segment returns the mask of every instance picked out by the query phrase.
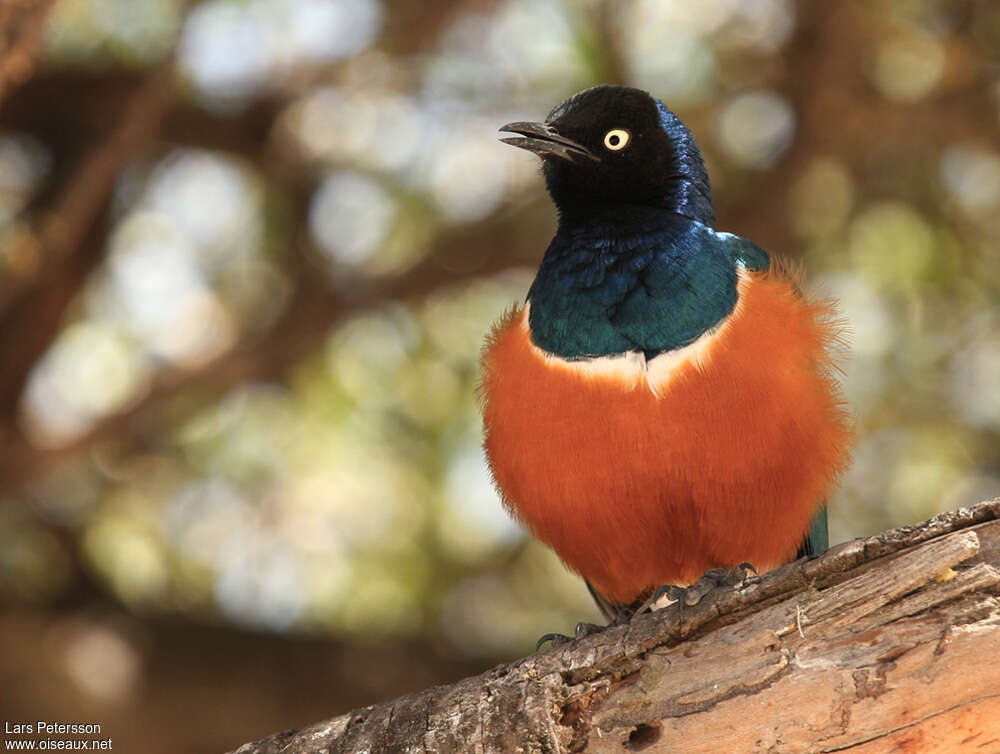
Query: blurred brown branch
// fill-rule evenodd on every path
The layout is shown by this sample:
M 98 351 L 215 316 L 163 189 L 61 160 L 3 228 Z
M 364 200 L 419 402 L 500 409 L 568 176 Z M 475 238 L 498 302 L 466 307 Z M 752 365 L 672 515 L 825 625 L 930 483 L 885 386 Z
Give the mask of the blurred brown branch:
M 922 157 L 936 158 L 948 142 L 966 141 L 1000 145 L 1000 132 L 995 126 L 995 106 L 988 94 L 993 78 L 989 68 L 969 61 L 956 62 L 954 79 L 936 95 L 902 106 L 877 92 L 866 72 L 870 64 L 845 50 L 873 49 L 886 31 L 871 25 L 870 5 L 854 2 L 830 3 L 817 0 L 798 2 L 796 31 L 781 51 L 782 64 L 776 73 L 777 87 L 787 95 L 796 117 L 796 137 L 778 163 L 764 173 L 749 171 L 714 196 L 720 227 L 739 233 L 777 254 L 790 254 L 799 244 L 787 219 L 797 180 L 814 158 L 836 158 L 863 184 L 885 192 L 885 182 L 894 181 L 892 193 L 902 194 L 915 204 L 939 212 L 938 198 L 923 195 L 927 183 L 910 179 L 913 169 L 926 169 L 917 162 Z M 698 125 L 697 114 L 690 124 L 698 134 L 711 131 L 708 123 Z
M 340 286 L 350 294 L 334 294 L 325 274 L 300 261 L 289 307 L 267 333 L 237 346 L 232 350 L 194 370 L 174 370 L 161 373 L 139 402 L 118 414 L 110 415 L 77 441 L 52 451 L 38 448 L 18 432 L 11 432 L 0 459 L 0 484 L 6 490 L 15 491 L 100 442 L 111 441 L 126 448 L 156 425 L 167 400 L 187 390 L 217 396 L 237 384 L 257 380 L 281 380 L 288 369 L 320 344 L 331 328 L 351 314 L 391 300 L 415 301 L 443 287 L 463 283 L 524 264 L 502 243 L 512 235 L 498 233 L 494 223 L 486 223 L 476 228 L 459 230 L 439 242 L 434 254 L 403 274 Z
M 718 590 L 681 614 L 671 608 L 472 678 L 363 709 L 240 747 L 235 754 L 301 754 L 366 751 L 599 752 L 654 751 L 708 754 L 765 749 L 787 752 L 850 751 L 867 754 L 904 750 L 970 752 L 1000 740 L 1000 672 L 982 658 L 995 656 L 1000 638 L 1000 503 L 1000 499 L 936 516 L 929 521 L 838 545 L 817 559 L 797 561 L 740 590 Z M 925 692 L 932 678 L 934 694 Z
M 294 172 L 309 166 L 283 164 L 271 155 L 271 131 L 286 102 L 280 96 L 267 92 L 237 111 L 213 114 L 177 97 L 175 64 L 171 56 L 150 73 L 62 68 L 47 69 L 19 90 L 0 114 L 0 126 L 36 135 L 52 150 L 55 175 L 29 205 L 38 229 L 14 241 L 29 248 L 8 252 L 9 257 L 30 260 L 0 284 L 0 353 L 4 354 L 0 382 L 0 490 L 14 492 L 99 442 L 114 440 L 124 449 L 162 418 L 163 403 L 185 391 L 200 390 L 216 395 L 245 380 L 281 378 L 286 369 L 316 346 L 331 326 L 352 311 L 397 297 L 420 297 L 439 287 L 517 265 L 517 258 L 494 241 L 510 234 L 496 232 L 496 222 L 454 232 L 437 242 L 434 255 L 398 278 L 357 281 L 350 296 L 335 295 L 325 277 L 302 258 L 303 246 L 295 242 L 288 257 L 293 286 L 293 301 L 271 330 L 195 370 L 167 370 L 124 412 L 107 417 L 79 440 L 54 450 L 35 447 L 19 424 L 20 399 L 32 368 L 57 336 L 80 289 L 106 255 L 109 203 L 114 186 L 125 167 L 157 145 L 157 136 L 165 143 L 237 153 L 259 164 L 290 201 L 297 235 L 305 226 L 312 183 Z M 405 54 L 430 45 L 462 5 L 448 0 L 422 7 L 417 23 L 390 29 L 386 43 Z
M 16 414 L 20 396 L 31 369 L 59 332 L 66 309 L 93 268 L 106 252 L 105 224 L 102 220 L 110 195 L 121 172 L 151 142 L 173 94 L 174 66 L 171 58 L 150 74 L 130 98 L 117 124 L 104 138 L 100 146 L 88 153 L 79 166 L 67 171 L 59 189 L 59 195 L 41 223 L 37 234 L 17 242 L 35 245 L 33 253 L 37 258 L 31 273 L 7 283 L 0 293 L 0 349 L 5 355 L 5 368 L 0 377 L 0 414 L 10 422 Z
M 19 85 L 29 78 L 33 71 L 46 17 L 54 0 L 0 0 L 0 104 L 11 89 Z
M 55 718 L 99 720 L 104 729 L 113 733 L 115 751 L 153 753 L 223 751 L 253 734 L 262 736 L 277 727 L 302 724 L 328 713 L 330 708 L 346 710 L 365 703 L 374 696 L 391 697 L 481 671 L 483 660 L 460 659 L 443 651 L 439 642 L 424 639 L 402 640 L 385 639 L 359 646 L 348 640 L 314 636 L 287 637 L 276 633 L 255 633 L 227 625 L 187 619 L 182 615 L 138 617 L 121 607 L 88 603 L 85 610 L 55 611 L 32 605 L 0 607 L 0 677 L 18 680 L 0 686 L 0 705 L 11 720 L 27 720 L 38 714 L 38 699 L 43 699 Z M 125 697 L 87 697 L 68 677 L 61 659 L 82 639 L 96 635 L 122 642 L 141 671 Z M 277 692 L 270 695 L 259 694 L 262 687 Z M 360 679 L 362 668 L 369 674 Z

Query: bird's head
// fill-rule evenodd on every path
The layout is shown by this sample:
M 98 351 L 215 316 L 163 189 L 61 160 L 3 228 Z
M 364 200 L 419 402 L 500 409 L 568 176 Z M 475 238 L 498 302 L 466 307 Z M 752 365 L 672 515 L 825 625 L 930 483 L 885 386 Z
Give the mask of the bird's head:
M 542 158 L 547 188 L 561 213 L 588 212 L 601 207 L 635 205 L 665 207 L 710 225 L 713 219 L 708 181 L 697 145 L 687 128 L 660 102 L 640 89 L 605 85 L 584 90 L 558 105 L 543 122 L 516 122 L 505 125 L 499 130 L 519 135 L 502 138 L 503 142 L 534 152 Z

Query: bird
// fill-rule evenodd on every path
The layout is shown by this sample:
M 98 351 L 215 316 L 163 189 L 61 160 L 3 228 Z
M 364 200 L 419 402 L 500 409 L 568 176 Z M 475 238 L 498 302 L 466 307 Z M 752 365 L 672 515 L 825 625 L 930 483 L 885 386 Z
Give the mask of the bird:
M 845 327 L 835 301 L 806 291 L 797 266 L 738 235 L 717 230 L 708 177 L 695 137 L 672 111 L 644 90 L 603 84 L 575 94 L 553 109 L 545 121 L 504 124 L 501 141 L 540 156 L 546 188 L 557 210 L 557 227 L 524 302 L 503 314 L 486 337 L 481 358 L 480 400 L 487 462 L 505 509 L 583 579 L 609 622 L 627 619 L 664 588 L 686 589 L 750 566 L 761 573 L 828 547 L 826 500 L 849 461 L 854 428 L 839 386 Z

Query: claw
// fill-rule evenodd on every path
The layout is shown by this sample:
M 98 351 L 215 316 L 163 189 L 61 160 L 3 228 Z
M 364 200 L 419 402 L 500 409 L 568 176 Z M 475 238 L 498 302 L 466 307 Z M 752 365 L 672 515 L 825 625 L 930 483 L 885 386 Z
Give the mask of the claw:
M 739 584 L 739 588 L 742 588 L 747 585 L 760 582 L 760 575 L 758 570 L 755 566 L 748 562 L 743 562 L 738 565 L 734 571 L 743 571 L 742 578 Z
M 547 633 L 540 637 L 536 643 L 535 652 L 540 651 L 543 645 L 548 642 L 552 642 L 553 647 L 561 646 L 562 645 L 573 640 L 572 637 L 563 634 L 551 632 L 553 633 Z
M 587 636 L 604 631 L 606 627 L 591 623 L 585 622 L 581 622 L 576 625 L 573 637 L 558 633 L 548 633 L 540 637 L 536 645 L 536 653 L 547 642 L 552 642 L 553 647 L 560 646 L 568 642 L 580 639 Z
M 759 583 L 760 581 L 760 576 L 759 572 L 755 566 L 747 562 L 742 562 L 728 574 L 732 577 L 738 574 L 736 582 L 731 585 L 738 589 L 742 589 L 749 585 Z
M 746 561 L 733 568 L 722 567 L 710 569 L 696 582 L 686 587 L 671 585 L 663 585 L 656 589 L 651 597 L 637 610 L 636 614 L 651 610 L 653 605 L 663 597 L 667 597 L 675 604 L 680 612 L 684 607 L 697 605 L 707 594 L 716 589 L 728 587 L 741 590 L 750 584 L 760 582 L 759 573 L 753 565 Z

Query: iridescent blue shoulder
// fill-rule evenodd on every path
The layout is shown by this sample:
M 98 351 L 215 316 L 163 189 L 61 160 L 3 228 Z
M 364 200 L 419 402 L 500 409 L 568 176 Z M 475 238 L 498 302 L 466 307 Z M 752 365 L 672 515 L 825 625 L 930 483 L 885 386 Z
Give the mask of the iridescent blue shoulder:
M 737 301 L 738 267 L 753 271 L 766 270 L 771 262 L 766 252 L 748 240 L 678 215 L 660 214 L 629 224 L 638 229 L 629 234 L 598 234 L 591 228 L 556 235 L 529 294 L 531 305 L 530 327 L 534 343 L 547 352 L 568 359 L 593 358 L 630 352 L 641 352 L 648 358 L 689 345 L 729 316 Z
M 752 271 L 767 271 L 770 266 L 770 256 L 766 251 L 751 241 L 740 236 L 726 232 L 712 231 L 726 247 L 732 258 L 745 269 Z

